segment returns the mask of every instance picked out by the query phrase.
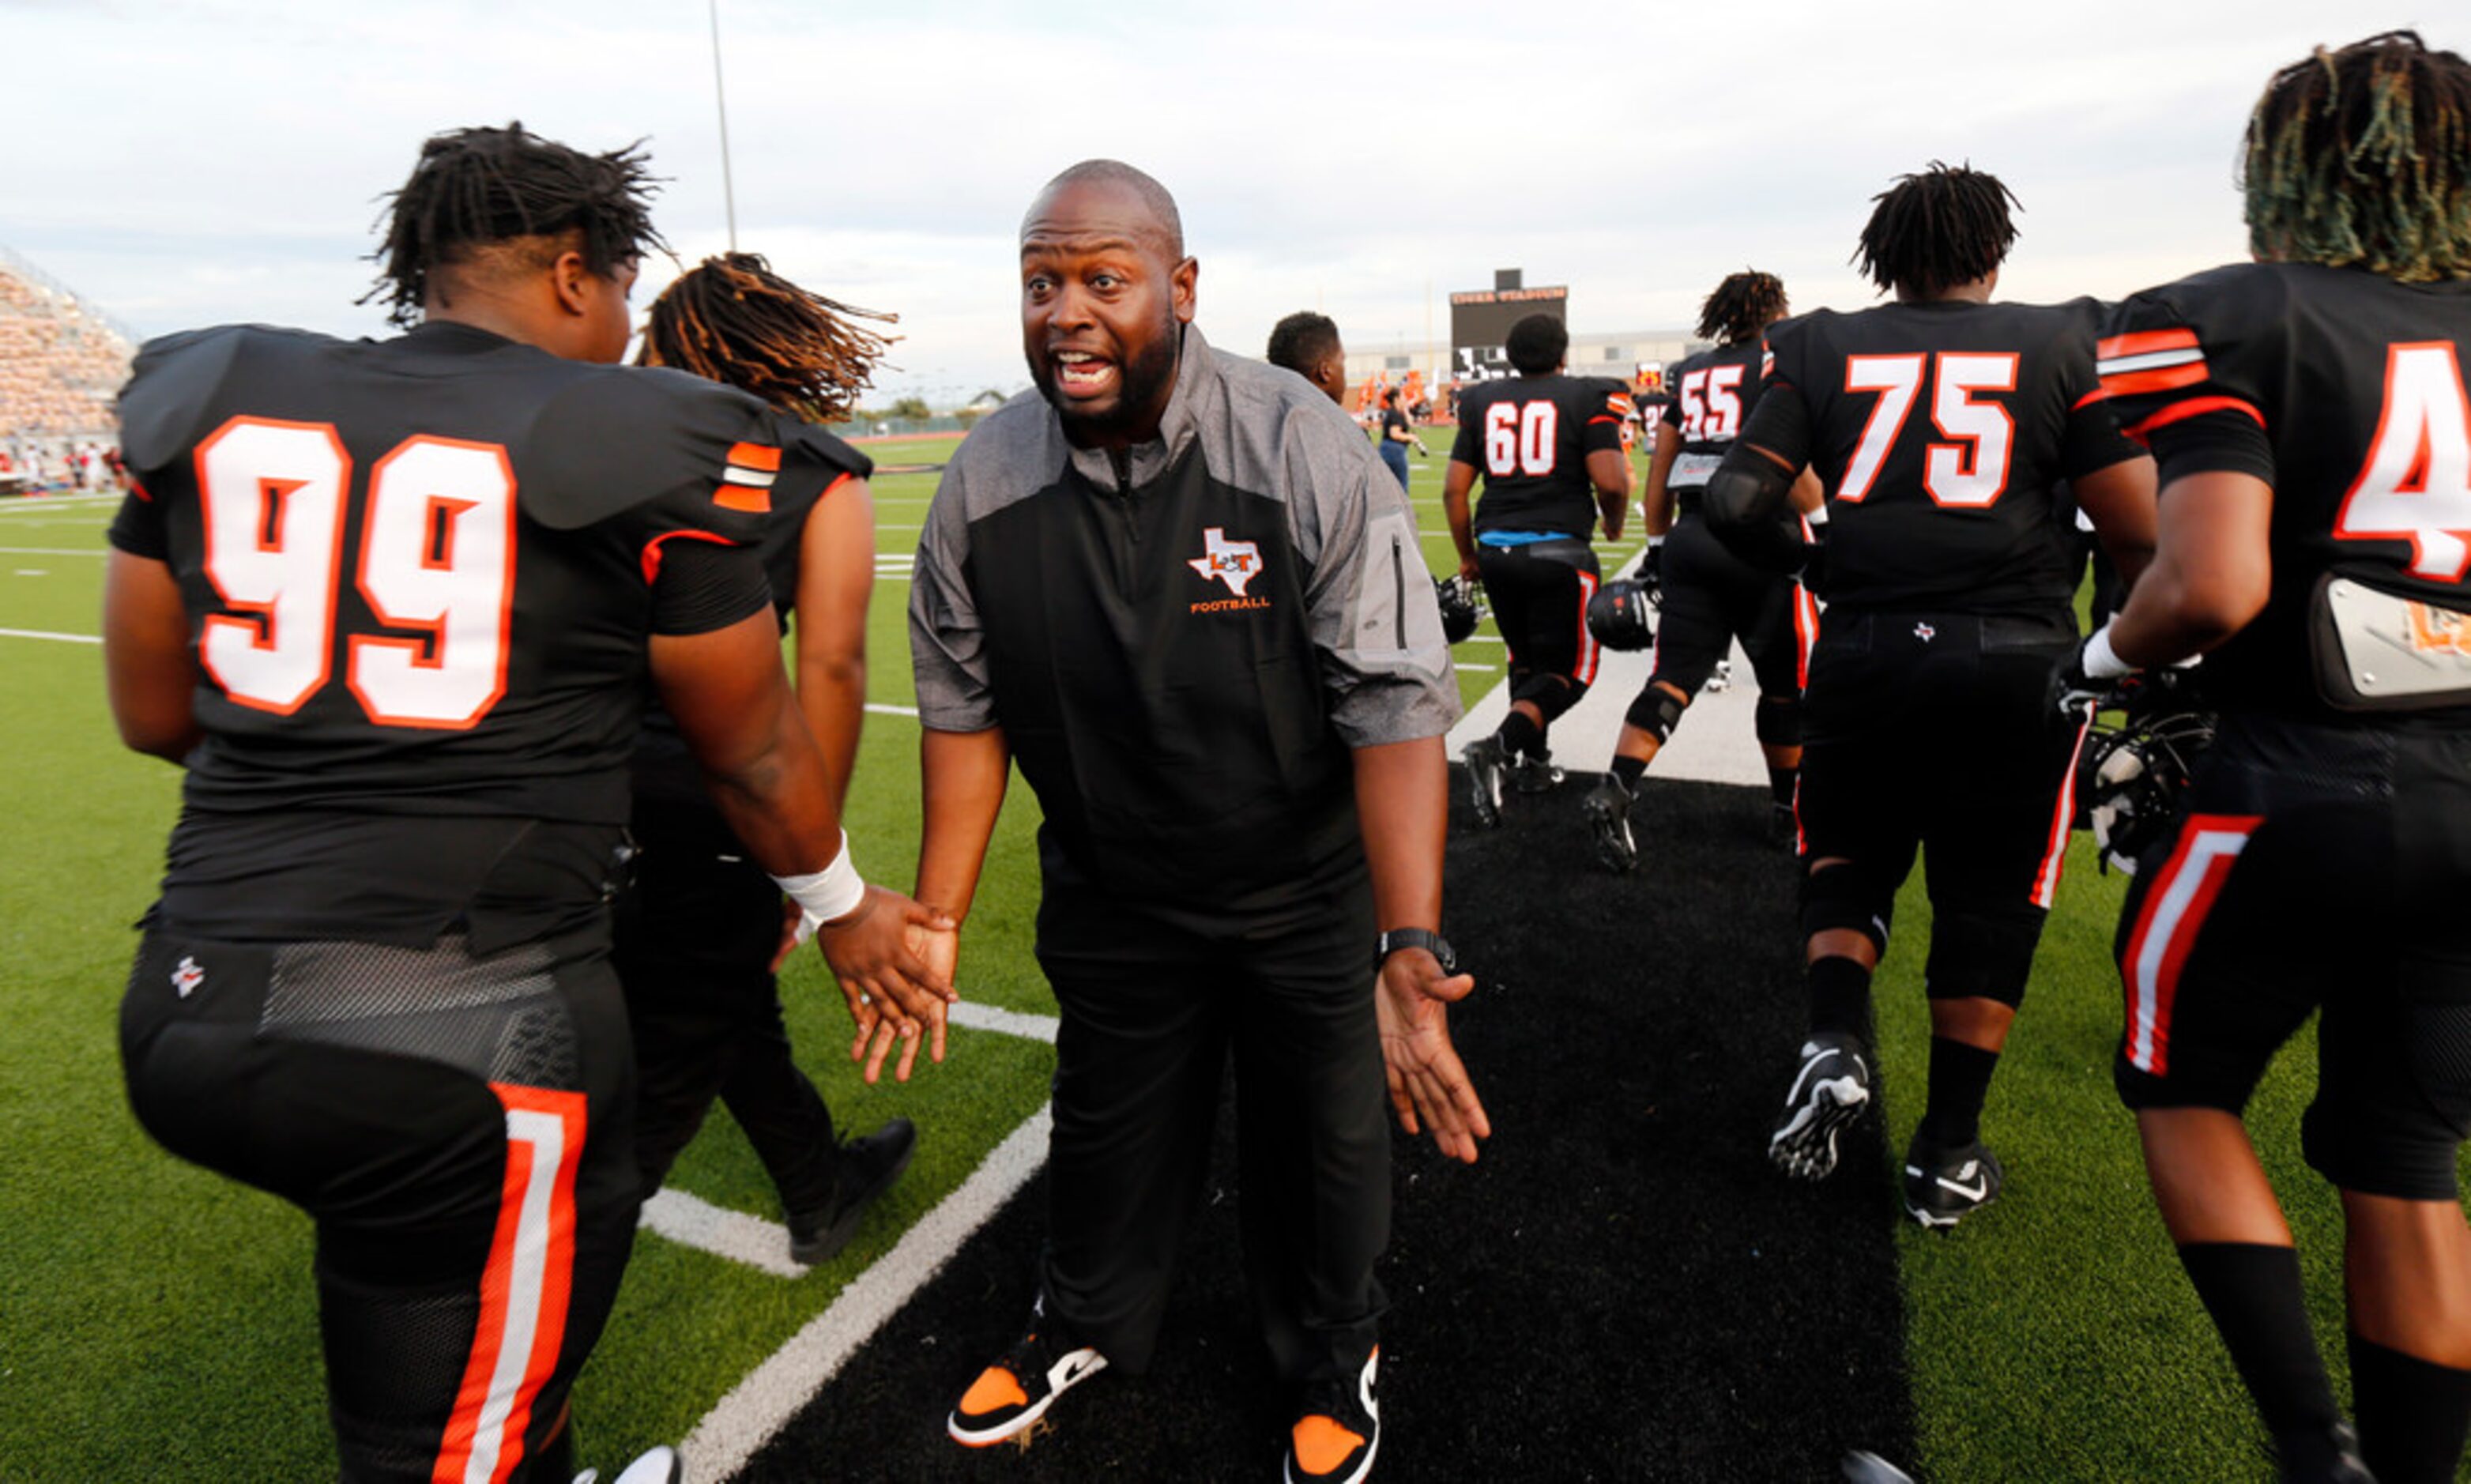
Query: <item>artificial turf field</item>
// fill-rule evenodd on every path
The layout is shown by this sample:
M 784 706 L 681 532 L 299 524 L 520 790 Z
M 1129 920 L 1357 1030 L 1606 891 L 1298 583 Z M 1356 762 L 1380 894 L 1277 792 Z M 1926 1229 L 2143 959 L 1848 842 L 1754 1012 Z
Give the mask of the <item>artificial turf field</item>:
M 1480 980 L 1458 1033 L 1497 1130 L 1482 1165 L 1463 1170 L 1400 1140 L 1381 1478 L 1817 1479 L 1846 1447 L 1873 1447 L 1933 1480 L 2269 1478 L 2244 1398 L 2163 1240 L 2106 1069 L 2120 1012 L 2106 948 L 2123 883 L 2097 875 L 2080 839 L 1985 1125 L 2012 1173 L 2004 1200 L 1946 1236 L 1896 1221 L 1888 1163 L 1916 1121 L 1927 1035 L 1918 977 L 1927 907 L 1909 889 L 1878 991 L 1885 1119 L 1830 1186 L 1807 1190 L 1774 1178 L 1759 1152 L 1797 1028 L 1788 862 L 1755 845 L 1756 792 L 1650 779 L 1640 875 L 1617 882 L 1589 867 L 1573 782 L 1484 836 L 1453 814 L 1447 930 Z M 0 506 L 0 957 L 10 1030 L 0 1045 L 0 1481 L 311 1479 L 329 1475 L 305 1220 L 281 1203 L 172 1160 L 135 1128 L 119 1087 L 115 1006 L 178 795 L 176 770 L 118 749 L 104 707 L 98 648 L 71 638 L 95 634 L 106 501 Z M 784 985 L 801 1052 L 847 1127 L 910 1115 L 925 1132 L 911 1170 L 835 1263 L 794 1278 L 648 1232 L 577 1397 L 582 1460 L 603 1465 L 693 1433 L 694 1460 L 744 1457 L 755 1436 L 712 1420 L 724 1396 L 798 1400 L 800 1362 L 828 1352 L 840 1371 L 753 1456 L 746 1478 L 1271 1478 L 1285 1416 L 1248 1338 L 1224 1184 L 1198 1218 L 1165 1355 L 1148 1378 L 1103 1376 L 1071 1397 L 1033 1449 L 965 1456 L 941 1437 L 943 1409 L 1022 1319 L 1043 1189 L 1032 1175 L 910 1300 L 890 1283 L 953 1252 L 954 1190 L 1025 1172 L 1052 1054 L 1030 1019 L 955 1031 L 947 1064 L 865 1089 L 842 1058 L 841 1010 L 808 954 Z M 913 864 L 917 793 L 902 603 L 931 472 L 877 479 L 880 560 L 869 724 L 849 813 L 860 865 L 898 883 Z M 1029 955 L 1035 802 L 1015 788 L 964 942 L 962 988 L 973 1001 L 1035 1018 L 1055 1010 Z M 2331 1195 L 2298 1162 L 2295 1119 L 2313 1081 L 2304 1041 L 2267 1078 L 2253 1124 L 2297 1231 L 2330 1367 L 2342 1378 L 2339 1223 Z M 671 1178 L 707 1207 L 773 1219 L 768 1183 L 719 1111 Z M 1434 460 L 1414 471 L 1427 560 L 1451 567 Z M 1499 645 L 1460 648 L 1468 698 L 1498 680 Z M 874 448 L 886 465 L 939 462 L 950 440 Z M 870 1338 L 845 1321 L 873 1307 L 892 1315 Z M 739 1385 L 803 1331 L 789 1357 Z

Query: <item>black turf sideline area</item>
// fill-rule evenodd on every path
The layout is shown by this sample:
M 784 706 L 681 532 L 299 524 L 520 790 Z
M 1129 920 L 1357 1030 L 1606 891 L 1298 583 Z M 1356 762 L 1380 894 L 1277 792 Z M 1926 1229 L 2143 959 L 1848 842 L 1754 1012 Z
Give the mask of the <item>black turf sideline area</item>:
M 1800 1025 L 1790 859 L 1763 843 L 1765 790 L 1650 779 L 1640 808 L 1641 871 L 1619 881 L 1594 869 L 1576 802 L 1590 779 L 1576 775 L 1553 795 L 1513 798 L 1503 829 L 1479 835 L 1454 800 L 1446 931 L 1480 983 L 1455 1021 L 1496 1130 L 1476 1167 L 1450 1166 L 1423 1143 L 1397 1138 L 1395 1235 L 1382 1274 L 1394 1304 L 1384 1334 L 1378 1480 L 1832 1480 L 1848 1447 L 1907 1460 L 1914 1453 L 1890 1194 L 1875 1129 L 1848 1151 L 1848 1167 L 1822 1188 L 1795 1186 L 1771 1171 L 1762 1148 Z M 1033 1445 L 968 1451 L 944 1437 L 945 1410 L 1025 1319 L 1046 1190 L 1037 1180 L 1007 1205 L 740 1476 L 759 1480 L 1276 1480 L 1288 1415 L 1253 1337 L 1237 1261 L 1233 1144 L 1222 1122 L 1218 1170 L 1196 1226 L 1158 1364 L 1144 1378 L 1103 1373 L 1061 1400 Z

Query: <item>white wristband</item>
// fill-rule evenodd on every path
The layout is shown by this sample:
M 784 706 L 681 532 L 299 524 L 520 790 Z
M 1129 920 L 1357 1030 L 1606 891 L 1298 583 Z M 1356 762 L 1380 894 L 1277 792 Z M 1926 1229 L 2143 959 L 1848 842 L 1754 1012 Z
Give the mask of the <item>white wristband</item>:
M 1803 515 L 1802 519 L 1814 528 L 1828 524 L 1829 517 L 1826 505 L 1824 501 L 1820 506 Z
M 2109 625 L 2106 624 L 2084 645 L 2081 658 L 2082 667 L 2087 678 L 2095 680 L 2114 679 L 2131 673 L 2134 668 L 2122 661 L 2113 648 L 2109 635 Z
M 823 871 L 796 876 L 772 878 L 784 892 L 799 904 L 803 915 L 796 934 L 798 942 L 806 942 L 819 926 L 856 911 L 865 899 L 866 884 L 854 867 L 846 830 L 841 831 L 837 852 Z

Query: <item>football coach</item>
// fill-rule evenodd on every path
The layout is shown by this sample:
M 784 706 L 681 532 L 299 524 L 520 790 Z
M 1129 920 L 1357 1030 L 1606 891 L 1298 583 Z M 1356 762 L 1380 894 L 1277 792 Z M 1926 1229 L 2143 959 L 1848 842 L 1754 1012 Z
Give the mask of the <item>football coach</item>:
M 981 421 L 947 466 L 921 536 L 909 617 L 923 736 L 922 901 L 965 921 L 1014 761 L 1043 808 L 1037 954 L 1061 1007 L 1050 1152 L 1049 1228 L 1037 1305 L 1022 1341 L 977 1378 L 948 1423 L 957 1441 L 982 1447 L 1030 1427 L 1063 1390 L 1110 1364 L 1138 1373 L 1150 1363 L 1177 1252 L 1207 1170 L 1222 1070 L 1232 1049 L 1237 1081 L 1245 1267 L 1274 1365 L 1300 1395 L 1286 1469 L 1293 1479 L 1361 1479 L 1378 1442 L 1373 1378 L 1390 1183 L 1384 1088 L 1403 1128 L 1470 1162 L 1490 1127 L 1447 1030 L 1447 1004 L 1471 989 L 1439 936 L 1447 780 L 1443 736 L 1460 709 L 1434 593 L 1406 499 L 1352 421 L 1302 377 L 1212 348 L 1193 325 L 1198 273 L 1169 193 L 1139 170 L 1102 159 L 1069 168 L 1037 196 L 1020 231 L 1022 330 L 1034 387 Z M 958 929 L 930 937 L 927 961 L 949 974 Z

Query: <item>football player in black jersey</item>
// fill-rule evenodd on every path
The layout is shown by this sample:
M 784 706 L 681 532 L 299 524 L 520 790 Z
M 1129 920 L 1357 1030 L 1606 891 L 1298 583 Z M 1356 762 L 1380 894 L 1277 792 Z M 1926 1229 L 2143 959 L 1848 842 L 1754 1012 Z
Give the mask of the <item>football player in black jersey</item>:
M 392 203 L 380 289 L 410 334 L 359 343 L 256 326 L 207 330 L 152 342 L 121 397 L 124 447 L 136 483 L 112 530 L 104 624 L 108 692 L 126 743 L 186 766 L 183 810 L 123 1003 L 122 1045 L 133 1110 L 167 1148 L 294 1202 L 313 1217 L 330 1412 L 345 1480 L 564 1480 L 570 1464 L 565 1398 L 617 1292 L 640 1203 L 629 1138 L 633 1072 L 605 910 L 627 818 L 627 766 L 649 680 L 705 771 L 729 824 L 803 906 L 836 971 L 917 1031 L 940 1026 L 944 989 L 904 943 L 937 919 L 855 876 L 824 765 L 789 694 L 757 543 L 780 452 L 760 402 L 678 372 L 622 368 L 636 262 L 651 233 L 640 153 L 582 154 L 510 126 L 437 135 Z
M 1747 564 L 1706 532 L 1701 517 L 1705 485 L 1754 407 L 1763 386 L 1764 329 L 1790 312 L 1782 283 L 1771 273 L 1745 271 L 1728 276 L 1705 300 L 1697 334 L 1719 346 L 1677 363 L 1670 372 L 1677 395 L 1663 407 L 1647 479 L 1642 511 L 1661 597 L 1651 675 L 1630 706 L 1605 780 L 1582 801 L 1600 860 L 1614 872 L 1629 872 L 1637 860 L 1629 814 L 1643 773 L 1736 637 L 1743 643 L 1761 688 L 1753 726 L 1766 760 L 1780 838 L 1793 838 L 1792 806 L 1800 755 L 1800 699 L 1809 644 L 1818 624 L 1815 601 L 1795 578 Z M 1795 493 L 1796 507 L 1805 513 L 1820 507 L 1817 479 L 1805 471 Z
M 655 706 L 634 753 L 633 879 L 618 902 L 614 962 L 626 997 L 639 1063 L 635 1152 L 648 1200 L 718 1096 L 773 1179 L 783 1206 L 793 1261 L 827 1261 L 847 1243 L 863 1213 L 908 1163 L 916 1132 L 906 1118 L 841 1146 L 825 1103 L 792 1056 L 773 977 L 786 899 L 718 812 L 673 722 Z M 785 456 L 771 487 L 762 550 L 774 607 L 786 628 L 794 608 L 798 703 L 822 752 L 837 807 L 845 802 L 864 712 L 866 619 L 875 568 L 869 459 L 820 427 L 853 406 L 888 342 L 859 321 L 876 317 L 813 294 L 773 272 L 760 255 L 734 252 L 706 260 L 672 282 L 651 305 L 640 360 L 720 381 L 765 400 L 781 416 L 774 433 Z M 874 1050 L 870 1078 L 895 1040 L 895 1027 L 853 997 L 853 1060 Z
M 1935 165 L 1883 192 L 1860 240 L 1860 262 L 1895 302 L 1847 316 L 1822 311 L 1770 327 L 1768 387 L 1706 492 L 1709 528 L 1751 558 L 1803 573 L 1828 603 L 1808 670 L 1800 799 L 1811 1026 L 1769 1150 L 1787 1173 L 1816 1180 L 1835 1168 L 1837 1136 L 1870 1105 L 1870 978 L 1887 944 L 1895 893 L 1922 847 L 1934 914 L 1926 978 L 1933 1029 L 1928 1105 L 1904 1164 L 1904 1205 L 1924 1225 L 1947 1226 L 1997 1195 L 2003 1171 L 1979 1136 L 1979 1117 L 2056 889 L 2073 808 L 2068 787 L 2083 725 L 2063 725 L 2042 698 L 2043 674 L 2076 641 L 2072 582 L 2052 513 L 2052 487 L 2063 478 L 2131 580 L 2150 555 L 2153 516 L 2153 463 L 2119 433 L 2093 376 L 2097 307 L 2088 299 L 2048 308 L 1989 302 L 2014 231 L 2006 186 L 1985 172 Z M 1787 494 L 1804 466 L 1817 470 L 1831 512 L 1824 546 L 1806 545 Z
M 1335 403 L 1344 407 L 1348 392 L 1345 351 L 1337 326 L 1329 317 L 1302 310 L 1283 318 L 1274 328 L 1266 346 L 1265 359 L 1272 365 L 1297 372 L 1326 393 Z
M 1600 512 L 1608 539 L 1618 539 L 1629 502 L 1630 468 L 1620 441 L 1630 395 L 1621 382 L 1564 374 L 1568 337 L 1562 320 L 1541 313 L 1518 320 L 1508 335 L 1504 350 L 1518 375 L 1471 387 L 1458 399 L 1459 430 L 1446 476 L 1444 500 L 1464 579 L 1483 582 L 1508 652 L 1511 709 L 1498 731 L 1463 748 L 1479 824 L 1498 824 L 1506 779 L 1523 792 L 1542 792 L 1561 778 L 1549 762 L 1550 722 L 1583 697 L 1595 674 L 1600 651 L 1584 619 L 1600 576 L 1591 542 Z M 1481 474 L 1485 489 L 1471 519 L 1468 496 Z
M 2316 1012 L 2318 1078 L 2301 1131 L 2306 1160 L 2342 1191 L 2350 1362 L 2361 1454 L 2383 1484 L 2454 1480 L 2471 1422 L 2471 1236 L 2458 1198 L 2458 1154 L 2471 1120 L 2471 61 L 2399 32 L 2296 61 L 2274 77 L 2248 121 L 2243 176 L 2254 258 L 2135 295 L 2118 307 L 2101 349 L 2104 387 L 2130 434 L 2150 442 L 2163 479 L 2159 552 L 2116 621 L 2085 643 L 2074 686 L 2205 653 L 2199 676 L 2221 716 L 2217 743 L 2193 784 L 2188 817 L 2141 860 L 2118 932 L 2127 1018 L 2116 1079 L 2137 1120 L 2156 1201 L 2184 1265 L 2256 1401 L 2290 1479 L 2362 1479 L 2312 1336 L 2292 1237 L 2240 1116 L 2269 1059 Z

